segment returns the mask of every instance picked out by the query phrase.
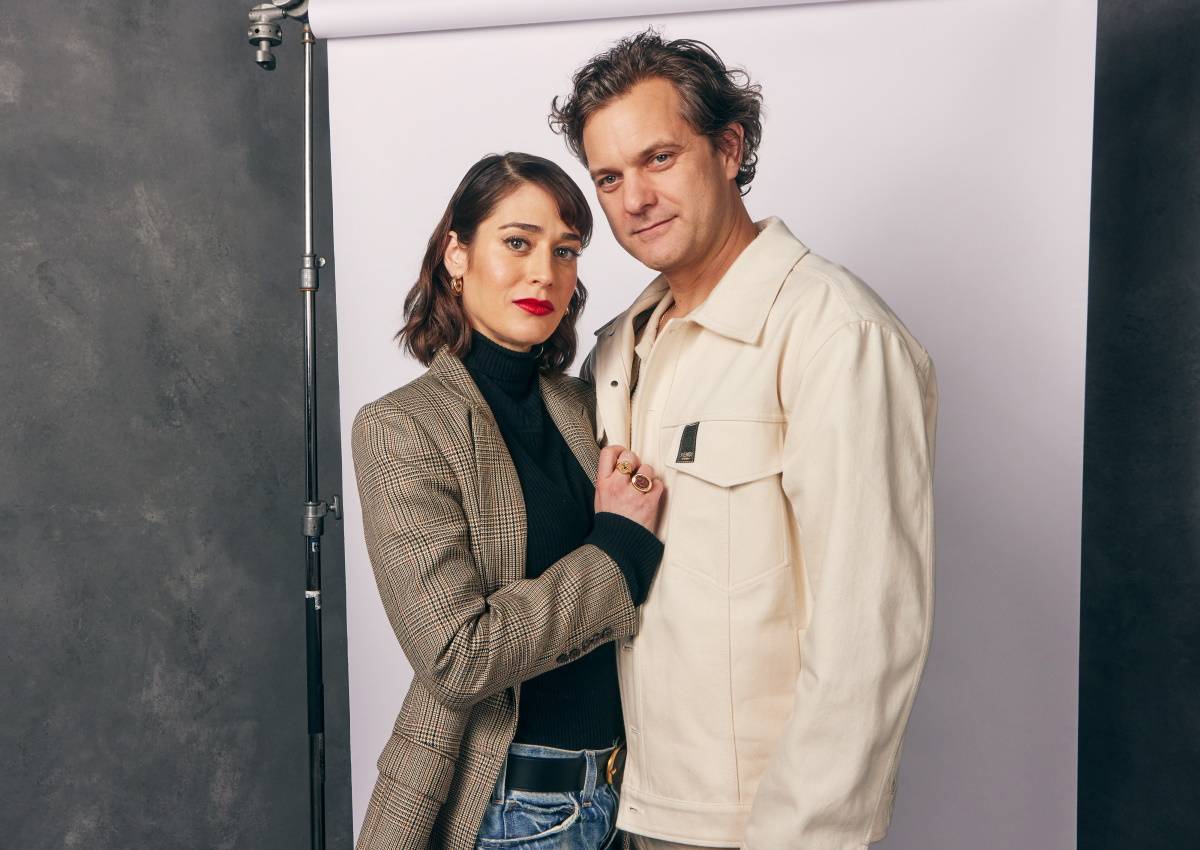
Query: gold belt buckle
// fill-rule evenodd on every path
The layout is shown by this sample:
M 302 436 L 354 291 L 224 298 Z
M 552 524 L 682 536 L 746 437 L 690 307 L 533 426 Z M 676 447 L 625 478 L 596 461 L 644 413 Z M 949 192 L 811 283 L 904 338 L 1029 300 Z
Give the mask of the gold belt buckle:
M 623 742 L 615 746 L 607 761 L 606 768 L 606 777 L 608 784 L 615 785 L 615 780 L 616 774 L 619 769 L 618 760 L 619 755 L 623 752 L 625 745 Z

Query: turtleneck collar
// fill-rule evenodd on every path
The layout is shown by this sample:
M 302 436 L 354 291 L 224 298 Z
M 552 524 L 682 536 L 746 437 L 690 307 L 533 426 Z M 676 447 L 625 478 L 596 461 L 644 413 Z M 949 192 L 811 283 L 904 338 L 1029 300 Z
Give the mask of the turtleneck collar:
M 463 361 L 470 372 L 482 375 L 503 386 L 510 391 L 525 391 L 536 381 L 538 374 L 538 355 L 536 351 L 522 352 L 511 350 L 496 343 L 478 331 L 473 331 L 471 346 Z

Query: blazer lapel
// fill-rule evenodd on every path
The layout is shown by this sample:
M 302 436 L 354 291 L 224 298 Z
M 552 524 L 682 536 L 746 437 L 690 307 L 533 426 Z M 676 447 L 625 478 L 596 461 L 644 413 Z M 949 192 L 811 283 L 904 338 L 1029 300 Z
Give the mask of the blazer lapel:
M 599 448 L 591 429 L 591 418 L 587 405 L 581 402 L 578 395 L 570 391 L 567 384 L 561 377 L 542 375 L 540 379 L 541 391 L 546 408 L 562 436 L 591 481 L 595 486 L 598 463 Z
M 465 436 L 472 441 L 476 460 L 480 522 L 490 532 L 480 542 L 481 549 L 486 547 L 495 557 L 484 558 L 481 570 L 500 585 L 525 578 L 525 557 L 527 541 L 527 519 L 520 480 L 491 409 L 461 360 L 441 348 L 430 363 L 430 369 L 447 389 L 466 403 L 470 411 L 471 433 Z

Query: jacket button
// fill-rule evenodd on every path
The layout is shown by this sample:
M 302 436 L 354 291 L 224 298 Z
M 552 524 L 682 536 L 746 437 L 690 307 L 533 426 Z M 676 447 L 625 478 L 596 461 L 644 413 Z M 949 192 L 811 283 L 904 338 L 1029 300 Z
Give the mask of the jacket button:
M 619 382 L 616 380 L 612 380 L 609 386 L 616 387 L 619 385 Z
M 612 637 L 613 633 L 612 628 L 606 628 L 600 633 L 600 637 L 606 639 Z
M 570 658 L 567 653 L 563 653 L 556 657 L 556 662 L 560 664 L 564 664 L 568 662 Z
M 572 648 L 569 654 L 569 658 L 572 660 L 580 656 L 580 648 Z

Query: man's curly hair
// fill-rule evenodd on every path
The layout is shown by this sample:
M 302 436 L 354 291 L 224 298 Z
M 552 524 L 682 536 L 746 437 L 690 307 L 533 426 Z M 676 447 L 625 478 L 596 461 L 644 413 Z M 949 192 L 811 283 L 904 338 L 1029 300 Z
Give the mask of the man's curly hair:
M 661 78 L 674 84 L 682 102 L 684 117 L 697 133 L 708 137 L 714 145 L 721 146 L 725 129 L 735 122 L 743 127 L 742 161 L 735 181 L 745 195 L 756 172 L 758 146 L 761 139 L 762 94 L 760 85 L 751 83 L 748 74 L 741 68 L 727 68 L 715 51 L 705 43 L 689 39 L 664 40 L 655 30 L 647 30 L 621 40 L 609 50 L 594 57 L 574 74 L 571 92 L 560 105 L 558 96 L 553 99 L 549 122 L 552 129 L 563 136 L 573 155 L 586 166 L 587 159 L 583 144 L 583 133 L 586 122 L 595 112 L 628 92 L 638 83 L 651 78 Z

